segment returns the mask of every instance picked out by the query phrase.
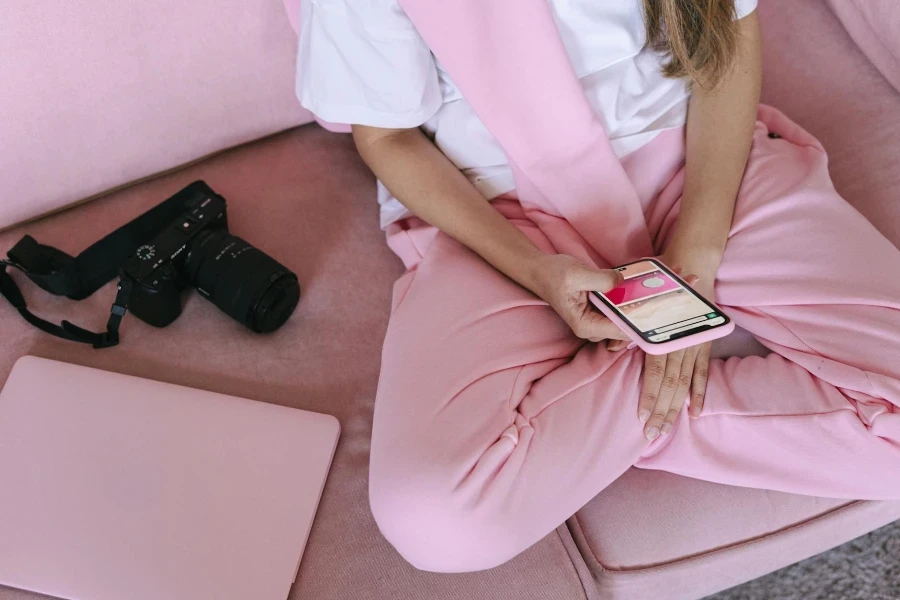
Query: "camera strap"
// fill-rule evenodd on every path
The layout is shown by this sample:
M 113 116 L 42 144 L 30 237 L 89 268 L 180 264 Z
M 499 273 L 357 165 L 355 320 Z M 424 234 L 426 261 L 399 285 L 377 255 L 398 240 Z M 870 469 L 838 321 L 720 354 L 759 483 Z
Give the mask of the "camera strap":
M 115 346 L 119 340 L 118 331 L 120 323 L 126 312 L 132 286 L 131 279 L 120 278 L 116 299 L 111 308 L 106 333 L 95 333 L 66 321 L 58 325 L 38 317 L 29 311 L 21 290 L 7 271 L 7 267 L 16 268 L 37 285 L 49 293 L 75 300 L 85 299 L 114 278 L 122 265 L 140 246 L 151 242 L 160 231 L 182 214 L 186 200 L 198 184 L 206 186 L 198 181 L 116 230 L 73 257 L 56 248 L 40 244 L 27 234 L 9 251 L 7 260 L 0 259 L 0 292 L 28 323 L 49 334 L 68 340 L 89 344 L 96 348 Z

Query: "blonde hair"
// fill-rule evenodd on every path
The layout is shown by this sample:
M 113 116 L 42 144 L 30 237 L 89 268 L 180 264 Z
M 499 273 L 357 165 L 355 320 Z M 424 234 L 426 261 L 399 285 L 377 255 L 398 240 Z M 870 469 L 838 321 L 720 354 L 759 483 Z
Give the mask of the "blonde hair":
M 737 26 L 734 0 L 643 0 L 649 47 L 668 55 L 668 60 L 663 66 L 663 71 L 666 76 L 674 78 L 688 77 L 694 83 L 703 88 L 714 88 L 730 70 L 734 64 L 737 47 Z

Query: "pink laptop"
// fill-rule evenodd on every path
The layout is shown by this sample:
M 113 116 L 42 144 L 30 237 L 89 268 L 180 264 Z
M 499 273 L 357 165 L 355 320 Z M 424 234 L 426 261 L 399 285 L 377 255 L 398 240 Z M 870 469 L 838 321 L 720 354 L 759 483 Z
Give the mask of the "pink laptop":
M 338 420 L 328 416 L 27 356 L 17 362 L 0 395 L 0 584 L 75 600 L 286 600 L 295 577 L 339 436 Z

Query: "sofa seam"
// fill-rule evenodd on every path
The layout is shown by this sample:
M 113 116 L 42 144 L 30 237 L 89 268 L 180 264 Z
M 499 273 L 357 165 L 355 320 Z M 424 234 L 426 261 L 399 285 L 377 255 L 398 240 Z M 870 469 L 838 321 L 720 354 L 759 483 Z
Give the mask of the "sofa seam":
M 294 130 L 314 124 L 312 123 L 298 124 L 255 138 L 219 149 L 183 163 L 143 176 L 95 193 L 67 204 L 27 218 L 0 228 L 0 234 L 16 229 L 65 212 L 91 202 L 99 200 L 139 185 L 174 174 L 223 154 L 262 142 Z
M 586 600 L 599 600 L 599 591 L 593 576 L 591 566 L 587 564 L 582 553 L 579 548 L 578 544 L 568 526 L 567 522 L 564 522 L 554 530 L 560 541 L 569 560 L 570 565 L 581 585 Z M 583 577 L 576 565 L 573 553 L 581 560 L 587 572 L 587 578 Z M 563 527 L 568 535 L 568 543 L 564 538 L 564 534 L 560 531 Z
M 845 504 L 798 523 L 782 528 L 774 532 L 757 536 L 747 540 L 712 550 L 698 553 L 687 557 L 674 560 L 647 567 L 628 568 L 618 569 L 611 568 L 599 561 L 590 542 L 585 538 L 586 544 L 593 559 L 603 572 L 613 575 L 630 575 L 664 570 L 679 565 L 702 560 L 715 555 L 729 553 L 746 546 L 757 543 L 761 540 L 775 538 L 830 516 L 847 511 L 860 505 L 870 502 L 866 500 L 853 500 Z
M 571 518 L 577 528 L 581 538 L 584 542 L 583 546 L 586 546 L 591 558 L 600 571 L 604 572 L 608 572 L 609 570 L 598 558 L 591 543 L 588 540 L 584 533 L 584 529 L 580 522 L 580 520 L 577 511 Z

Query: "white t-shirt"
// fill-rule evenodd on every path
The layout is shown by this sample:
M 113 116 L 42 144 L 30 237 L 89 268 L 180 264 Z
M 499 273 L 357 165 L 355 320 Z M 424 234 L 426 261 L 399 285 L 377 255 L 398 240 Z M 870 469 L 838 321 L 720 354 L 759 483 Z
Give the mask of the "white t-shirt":
M 505 154 L 441 67 L 396 0 L 306 0 L 302 3 L 301 32 L 298 58 L 297 94 L 301 104 L 324 121 L 392 128 L 420 127 L 488 200 L 513 190 L 515 185 Z M 641 0 L 549 0 L 564 44 L 587 97 L 608 133 L 615 152 L 622 157 L 646 144 L 663 130 L 685 125 L 690 92 L 686 81 L 666 78 L 661 73 L 662 56 L 646 47 L 646 34 Z M 382 228 L 410 213 L 379 183 Z M 757 0 L 735 0 L 738 19 L 746 16 L 756 9 Z

